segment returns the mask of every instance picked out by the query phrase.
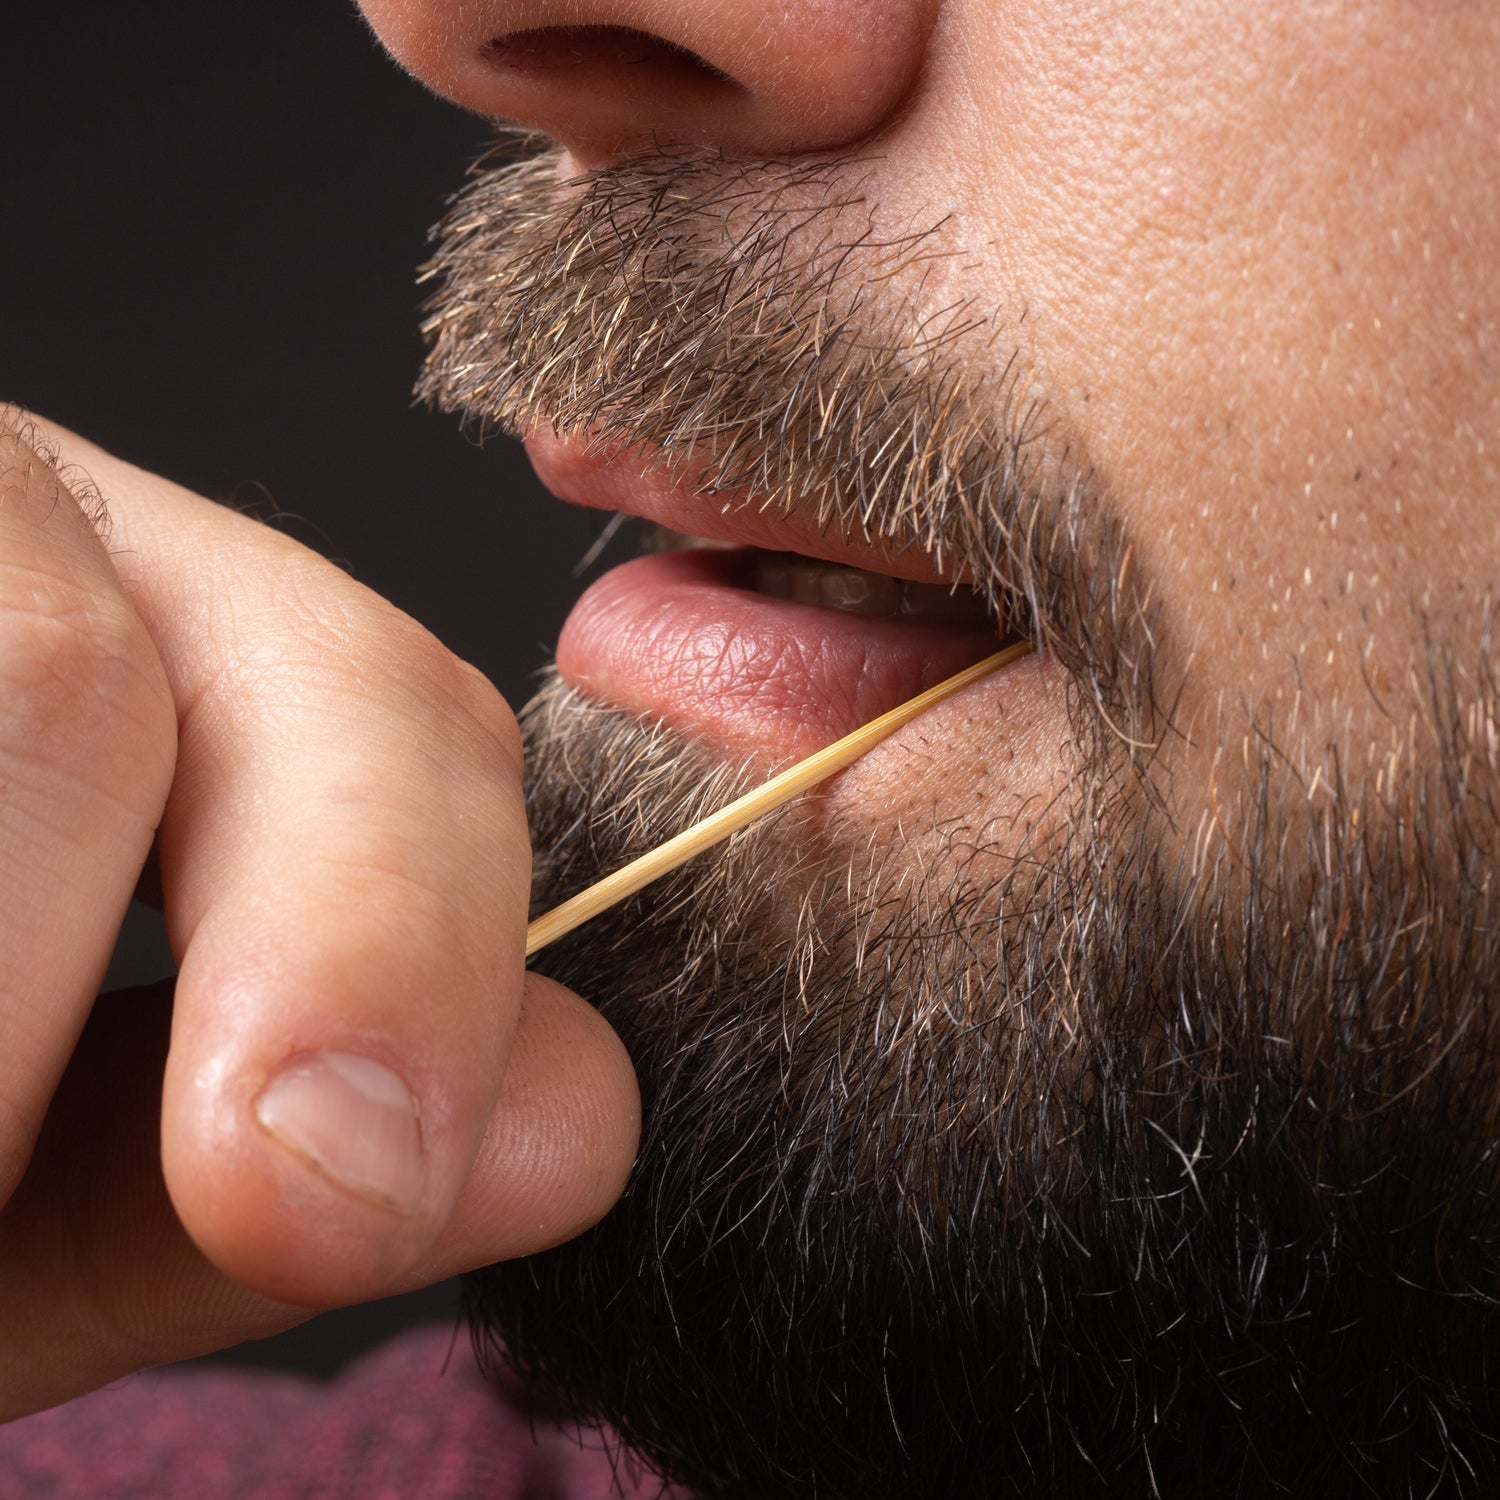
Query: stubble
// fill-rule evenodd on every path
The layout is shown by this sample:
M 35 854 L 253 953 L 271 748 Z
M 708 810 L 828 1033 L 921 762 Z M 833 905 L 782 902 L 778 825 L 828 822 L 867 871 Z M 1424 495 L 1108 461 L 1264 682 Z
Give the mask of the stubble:
M 485 171 L 454 210 L 438 254 L 426 398 L 511 429 L 546 423 L 605 446 L 649 444 L 711 491 L 814 515 L 827 527 L 956 560 L 1059 664 L 1068 681 L 1070 778 L 1024 836 L 966 817 L 935 818 L 919 859 L 858 823 L 795 807 L 577 935 L 538 965 L 596 1002 L 630 1048 L 646 1103 L 641 1159 L 624 1199 L 601 1225 L 567 1247 L 473 1277 L 469 1295 L 480 1339 L 590 1418 L 607 1419 L 661 1471 L 718 1497 L 1236 1493 L 1469 1493 L 1495 1473 L 1487 1366 L 1494 1344 L 1496 1073 L 1489 1000 L 1495 952 L 1495 696 L 1488 655 L 1457 661 L 1434 641 L 1408 741 L 1378 775 L 1361 765 L 1312 801 L 1267 724 L 1239 725 L 1251 753 L 1215 786 L 1207 835 L 1185 838 L 1210 804 L 1176 781 L 1169 626 L 1085 446 L 1026 399 L 1024 309 L 929 308 L 923 266 L 944 250 L 943 224 L 884 238 L 848 164 L 785 166 L 670 153 L 593 174 L 559 202 L 552 162 Z M 569 893 L 737 791 L 740 770 L 553 682 L 526 714 L 539 907 Z

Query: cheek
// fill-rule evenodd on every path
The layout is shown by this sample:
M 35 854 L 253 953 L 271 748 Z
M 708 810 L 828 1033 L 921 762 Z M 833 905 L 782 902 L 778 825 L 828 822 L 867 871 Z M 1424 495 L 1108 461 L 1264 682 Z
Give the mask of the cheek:
M 929 96 L 910 125 L 908 163 L 930 156 L 944 123 L 972 143 L 955 168 L 966 242 L 1001 317 L 1018 318 L 1056 425 L 1077 431 L 1133 531 L 1138 564 L 1160 589 L 1166 673 L 1189 684 L 1182 712 L 1201 729 L 1223 702 L 1259 711 L 1299 666 L 1310 699 L 1348 693 L 1372 651 L 1401 668 L 1421 644 L 1414 616 L 1483 590 L 1500 556 L 1496 461 L 1500 428 L 1490 355 L 1499 332 L 1500 97 L 1493 88 L 1497 27 L 1482 7 L 1269 4 L 1238 9 L 1190 3 L 1154 10 L 1148 26 L 1132 10 L 1060 2 L 1040 7 L 959 6 L 941 39 L 971 80 L 957 105 Z
M 1059 841 L 1074 811 L 1067 794 L 1079 766 L 1069 724 L 1064 676 L 1048 658 L 1032 657 L 1004 673 L 1005 682 L 979 687 L 926 713 L 906 731 L 869 754 L 833 782 L 826 796 L 804 811 L 798 837 L 812 840 L 824 853 L 819 865 L 835 871 L 853 871 L 856 887 L 873 889 L 877 901 L 921 895 L 923 900 L 952 890 L 955 881 L 993 888 L 1011 877 L 1019 859 L 1044 857 Z

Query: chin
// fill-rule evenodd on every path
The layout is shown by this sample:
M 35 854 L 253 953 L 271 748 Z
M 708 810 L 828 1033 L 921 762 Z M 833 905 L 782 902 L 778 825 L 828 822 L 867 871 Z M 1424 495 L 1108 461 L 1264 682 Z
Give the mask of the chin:
M 468 1307 L 483 1354 L 521 1369 L 539 1395 L 613 1428 L 652 1469 L 707 1496 L 867 1500 L 933 1495 L 1485 1494 L 1498 1478 L 1493 1453 L 1499 1067 L 1490 1033 L 1496 918 L 1476 809 L 1459 848 L 1369 807 L 1364 832 L 1259 806 L 1246 869 L 1162 867 L 1163 831 L 1126 796 L 1098 797 L 1129 778 L 1105 761 L 1073 780 L 1094 794 L 1059 798 L 1054 833 L 1034 859 L 994 859 L 975 828 L 952 825 L 915 871 L 892 849 L 849 878 L 852 831 L 790 813 L 549 951 L 545 970 L 596 1000 L 633 1053 L 646 1111 L 641 1156 L 624 1199 L 600 1225 L 570 1245 L 469 1278 Z M 730 795 L 742 778 L 723 758 L 554 683 L 528 713 L 542 905 L 651 842 L 653 828 Z M 586 782 L 584 766 L 630 769 Z

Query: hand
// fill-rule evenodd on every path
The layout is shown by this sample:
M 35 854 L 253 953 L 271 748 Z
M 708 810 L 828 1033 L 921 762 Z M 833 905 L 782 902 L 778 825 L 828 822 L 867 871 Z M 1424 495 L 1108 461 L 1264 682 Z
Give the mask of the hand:
M 30 430 L 0 426 L 0 1303 L 0 1418 L 51 1405 L 132 1370 L 281 1330 L 320 1308 L 420 1286 L 466 1267 L 541 1249 L 591 1224 L 618 1196 L 635 1149 L 640 1106 L 630 1065 L 614 1033 L 574 994 L 524 971 L 522 952 L 529 870 L 515 725 L 498 693 L 408 618 L 291 540 L 57 431 Z M 159 991 L 95 998 L 121 918 L 154 842 L 167 927 L 180 970 L 174 999 Z M 107 548 L 89 523 L 86 475 L 109 502 Z

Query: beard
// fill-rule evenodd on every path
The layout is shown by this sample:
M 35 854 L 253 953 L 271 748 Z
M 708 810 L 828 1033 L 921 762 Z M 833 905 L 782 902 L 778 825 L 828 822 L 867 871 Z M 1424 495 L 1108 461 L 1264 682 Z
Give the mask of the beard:
M 606 446 L 649 442 L 713 490 L 816 513 L 829 526 L 954 558 L 1068 674 L 1072 775 L 1029 837 L 956 813 L 904 844 L 812 799 L 763 822 L 549 950 L 536 967 L 592 998 L 631 1051 L 645 1106 L 640 1161 L 621 1201 L 602 1223 L 569 1245 L 470 1277 L 467 1300 L 480 1348 L 589 1421 L 607 1421 L 661 1475 L 716 1497 L 1019 1495 L 1482 1493 L 1498 1478 L 1494 1400 L 1499 1075 L 1490 999 L 1496 952 L 1496 695 L 1487 649 L 1461 660 L 1432 625 L 1403 749 L 1374 766 L 1346 753 L 1315 797 L 1268 721 L 1234 727 L 1247 752 L 1211 800 L 1173 779 L 1172 652 L 1126 531 L 1081 448 L 1017 396 L 1021 358 L 994 360 L 992 321 L 961 310 L 934 336 L 916 272 L 898 302 L 861 300 L 875 279 L 847 164 L 798 170 L 667 155 L 592 174 L 560 211 L 547 164 L 487 171 L 450 216 L 423 390 L 430 400 L 515 428 L 544 420 Z M 539 911 L 743 791 L 745 771 L 551 681 L 525 714 Z M 878 255 L 920 267 L 942 241 L 941 226 L 883 244 Z M 903 452 L 892 482 L 869 455 Z

